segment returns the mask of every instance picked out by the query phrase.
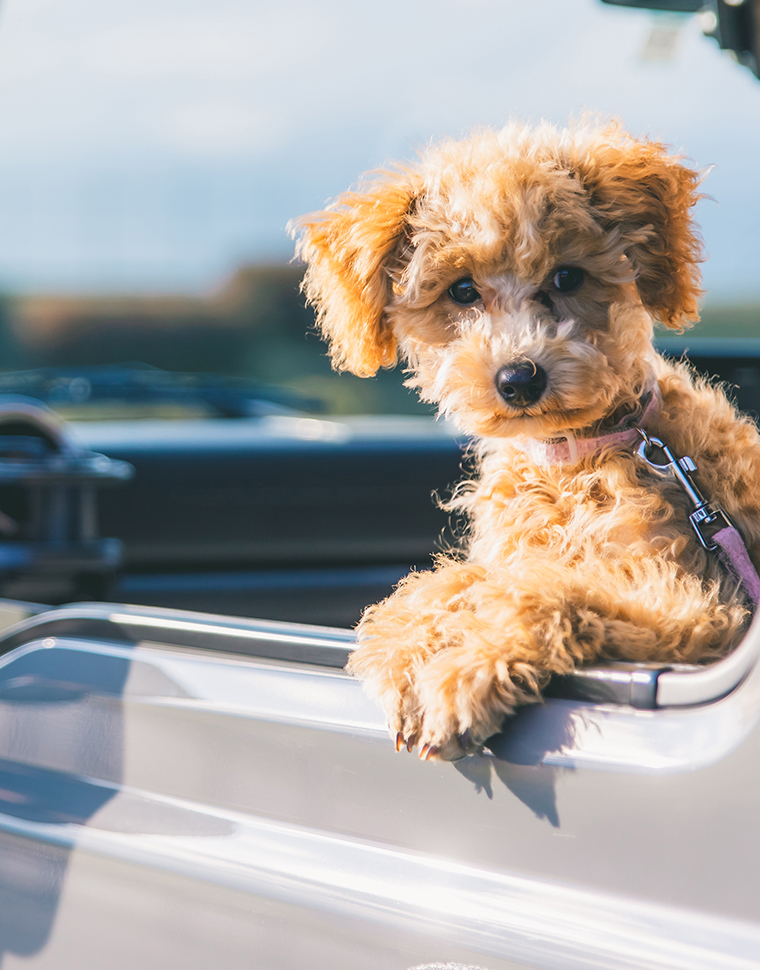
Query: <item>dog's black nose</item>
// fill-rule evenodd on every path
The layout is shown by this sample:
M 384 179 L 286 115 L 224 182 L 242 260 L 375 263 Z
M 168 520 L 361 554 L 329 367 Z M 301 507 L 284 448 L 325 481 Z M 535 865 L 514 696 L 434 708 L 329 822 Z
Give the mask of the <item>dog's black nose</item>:
M 537 402 L 543 394 L 547 385 L 547 378 L 545 370 L 531 361 L 525 361 L 515 365 L 502 367 L 496 374 L 495 382 L 498 392 L 507 403 L 519 407 L 523 407 Z

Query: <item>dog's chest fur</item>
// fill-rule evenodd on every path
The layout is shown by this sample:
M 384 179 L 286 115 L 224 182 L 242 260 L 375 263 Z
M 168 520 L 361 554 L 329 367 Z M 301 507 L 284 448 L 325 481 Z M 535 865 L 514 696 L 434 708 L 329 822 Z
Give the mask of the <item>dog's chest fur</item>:
M 698 542 L 688 519 L 693 507 L 676 480 L 653 471 L 637 456 L 635 447 L 623 446 L 600 450 L 600 454 L 573 464 L 538 466 L 509 439 L 482 442 L 477 478 L 463 487 L 452 505 L 467 514 L 471 527 L 467 542 L 467 557 L 502 571 L 519 570 L 521 559 L 545 557 L 569 567 L 597 559 L 615 562 L 652 557 L 677 563 L 686 571 L 712 579 L 721 576 L 719 567 Z M 711 449 L 694 452 L 711 498 L 729 505 L 734 504 L 721 457 Z M 675 446 L 685 455 L 683 435 L 676 435 Z M 697 423 L 706 421 L 698 406 L 691 419 Z M 709 397 L 718 393 L 708 388 Z
M 471 519 L 472 531 L 469 543 L 469 558 L 503 569 L 516 568 L 521 558 L 545 555 L 570 566 L 590 557 L 609 558 L 659 556 L 682 563 L 685 568 L 705 570 L 705 557 L 695 538 L 688 521 L 690 509 L 680 486 L 649 471 L 630 449 L 619 449 L 596 460 L 587 460 L 575 469 L 537 467 L 505 447 L 483 458 L 480 477 L 473 490 L 460 501 Z

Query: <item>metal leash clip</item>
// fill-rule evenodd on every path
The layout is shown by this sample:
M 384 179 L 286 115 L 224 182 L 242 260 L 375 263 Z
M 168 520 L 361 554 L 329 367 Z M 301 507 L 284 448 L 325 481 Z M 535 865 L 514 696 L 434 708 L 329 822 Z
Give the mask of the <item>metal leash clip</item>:
M 640 426 L 636 429 L 643 439 L 637 450 L 637 454 L 652 468 L 662 474 L 672 474 L 695 507 L 689 518 L 690 522 L 700 543 L 707 551 L 714 551 L 719 547 L 712 537 L 726 527 L 733 528 L 733 524 L 723 510 L 710 504 L 701 494 L 692 477 L 697 468 L 690 457 L 676 458 L 666 444 L 658 438 L 649 435 Z M 652 451 L 663 453 L 665 462 L 657 462 L 651 455 Z

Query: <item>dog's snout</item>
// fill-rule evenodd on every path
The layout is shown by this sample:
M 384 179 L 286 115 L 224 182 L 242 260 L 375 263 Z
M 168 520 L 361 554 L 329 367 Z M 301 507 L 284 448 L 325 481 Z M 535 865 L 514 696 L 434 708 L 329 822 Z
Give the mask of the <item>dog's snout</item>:
M 500 368 L 496 375 L 495 381 L 497 390 L 503 399 L 509 404 L 520 407 L 536 403 L 542 397 L 547 385 L 547 379 L 546 372 L 538 365 L 531 361 L 525 361 L 518 364 Z

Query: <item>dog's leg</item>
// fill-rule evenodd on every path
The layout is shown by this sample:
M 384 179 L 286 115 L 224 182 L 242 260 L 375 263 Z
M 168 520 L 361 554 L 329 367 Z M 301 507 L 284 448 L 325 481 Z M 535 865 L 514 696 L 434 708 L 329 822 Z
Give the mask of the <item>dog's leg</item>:
M 415 682 L 425 664 L 439 651 L 462 645 L 467 638 L 463 628 L 466 619 L 475 620 L 467 593 L 485 578 L 485 569 L 472 563 L 451 560 L 442 563 L 433 571 L 415 572 L 405 577 L 392 596 L 366 610 L 357 630 L 359 645 L 350 657 L 347 669 L 363 681 L 368 692 L 379 701 L 387 716 L 390 729 L 399 749 L 403 743 L 411 749 L 417 741 L 421 722 Z
M 566 643 L 553 659 L 545 646 L 556 632 L 547 628 L 563 621 L 552 606 L 548 609 L 538 600 L 530 604 L 507 577 L 487 576 L 483 568 L 469 563 L 448 562 L 432 572 L 411 574 L 389 599 L 367 610 L 358 629 L 359 646 L 349 660 L 348 669 L 363 681 L 366 689 L 382 705 L 398 747 L 420 745 L 421 756 L 454 759 L 476 748 L 488 737 L 498 731 L 506 715 L 520 705 L 537 701 L 553 670 L 566 671 L 598 654 L 604 634 L 599 622 L 591 643 L 584 626 L 574 650 Z
M 519 575 L 491 572 L 469 563 L 447 562 L 433 572 L 413 575 L 387 600 L 367 611 L 358 630 L 360 645 L 348 665 L 384 707 L 392 733 L 410 746 L 419 744 L 423 755 L 451 760 L 477 748 L 501 727 L 505 716 L 519 705 L 540 700 L 540 691 L 553 673 L 563 673 L 603 657 L 647 661 L 701 661 L 724 654 L 738 639 L 746 623 L 747 611 L 739 602 L 722 603 L 718 584 L 706 584 L 679 571 L 674 564 L 651 561 L 624 568 L 608 567 L 605 576 L 596 568 L 559 569 L 548 562 L 525 564 Z

